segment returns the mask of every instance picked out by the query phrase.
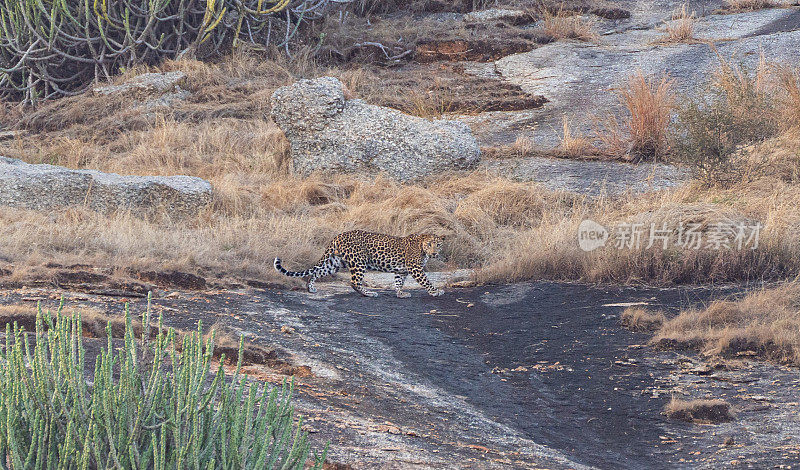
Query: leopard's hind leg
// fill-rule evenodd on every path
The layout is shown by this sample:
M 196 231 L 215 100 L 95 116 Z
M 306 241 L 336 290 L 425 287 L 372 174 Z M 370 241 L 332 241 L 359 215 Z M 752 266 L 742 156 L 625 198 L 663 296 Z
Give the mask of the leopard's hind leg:
M 366 269 L 366 265 L 362 263 L 350 265 L 351 281 L 351 285 L 354 290 L 364 296 L 369 297 L 376 297 L 379 295 L 377 293 L 369 291 L 363 286 L 363 282 L 364 276 Z
M 307 287 L 308 292 L 316 294 L 317 290 L 314 284 L 317 279 L 321 277 L 334 274 L 339 271 L 343 265 L 343 260 L 338 256 L 332 253 L 327 253 L 310 271 Z

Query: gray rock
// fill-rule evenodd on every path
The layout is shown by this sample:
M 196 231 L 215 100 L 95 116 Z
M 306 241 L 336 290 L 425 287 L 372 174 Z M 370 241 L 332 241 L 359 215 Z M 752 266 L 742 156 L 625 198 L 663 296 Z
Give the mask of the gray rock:
M 691 178 L 688 171 L 668 164 L 652 163 L 633 164 L 609 161 L 590 161 L 534 157 L 503 160 L 484 160 L 482 167 L 491 172 L 521 181 L 532 181 L 542 183 L 550 190 L 565 191 L 592 196 L 617 196 L 627 192 L 636 193 L 651 192 L 678 186 Z
M 275 91 L 272 96 L 272 113 L 275 121 L 290 140 L 295 170 L 303 175 L 315 171 L 358 172 L 373 174 L 382 172 L 399 181 L 410 181 L 451 169 L 470 169 L 480 161 L 480 148 L 468 126 L 459 122 L 443 120 L 429 120 L 408 115 L 396 110 L 368 104 L 359 99 L 345 100 L 342 82 L 330 76 L 311 80 L 303 80 Z
M 211 201 L 212 185 L 201 178 L 186 176 L 124 176 L 92 170 L 76 170 L 45 164 L 30 164 L 15 159 L 0 157 L 0 205 L 36 210 L 47 210 L 71 206 L 85 206 L 100 212 L 108 212 L 120 209 L 129 209 L 136 212 L 150 213 L 157 209 L 164 208 L 171 214 L 179 217 L 193 214 Z
M 625 85 L 629 76 L 638 70 L 649 76 L 659 77 L 668 73 L 681 100 L 704 93 L 721 57 L 736 64 L 742 63 L 754 71 L 762 53 L 768 62 L 796 63 L 800 58 L 800 10 L 788 8 L 777 8 L 737 14 L 699 16 L 693 32 L 697 40 L 715 42 L 714 48 L 703 42 L 670 44 L 658 44 L 665 32 L 660 29 L 682 2 L 670 0 L 663 2 L 636 1 L 619 4 L 632 10 L 634 15 L 630 20 L 600 23 L 603 28 L 612 27 L 597 43 L 561 41 L 543 45 L 529 52 L 504 57 L 493 64 L 465 67 L 465 72 L 480 76 L 493 75 L 520 87 L 527 93 L 543 96 L 549 100 L 543 107 L 521 113 L 505 114 L 486 113 L 462 119 L 471 123 L 483 146 L 512 143 L 520 133 L 531 139 L 537 148 L 554 148 L 561 140 L 563 117 L 567 117 L 574 133 L 581 135 L 591 135 L 598 127 L 598 120 L 610 114 L 624 117 L 616 90 Z M 700 15 L 718 3 L 713 0 L 708 8 L 698 5 L 689 7 Z
M 136 91 L 143 91 L 149 93 L 165 93 L 173 91 L 179 91 L 178 83 L 185 78 L 185 73 L 181 71 L 172 71 L 174 72 L 154 73 L 147 73 L 136 76 L 129 80 L 119 85 L 109 85 L 96 87 L 93 89 L 94 93 L 101 95 L 106 95 Z
M 504 22 L 514 25 L 528 23 L 532 22 L 533 19 L 531 15 L 525 11 L 508 9 L 493 8 L 491 9 L 477 11 L 465 14 L 463 18 L 466 23 L 485 23 Z

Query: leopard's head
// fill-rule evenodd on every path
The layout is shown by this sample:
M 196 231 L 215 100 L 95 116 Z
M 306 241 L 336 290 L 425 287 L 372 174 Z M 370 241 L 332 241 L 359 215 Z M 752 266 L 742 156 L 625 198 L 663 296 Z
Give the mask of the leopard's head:
M 428 234 L 423 234 L 420 241 L 422 250 L 424 254 L 431 258 L 438 258 L 441 249 L 444 241 L 444 237 L 436 235 Z

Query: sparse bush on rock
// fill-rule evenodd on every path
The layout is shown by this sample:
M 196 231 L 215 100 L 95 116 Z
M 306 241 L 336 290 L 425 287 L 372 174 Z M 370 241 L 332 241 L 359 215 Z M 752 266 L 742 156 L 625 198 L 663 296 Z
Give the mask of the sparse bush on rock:
M 672 135 L 672 150 L 676 159 L 689 165 L 700 180 L 707 184 L 727 184 L 741 179 L 745 168 L 738 156 L 742 146 L 763 141 L 776 135 L 780 131 L 779 115 L 774 89 L 768 86 L 766 66 L 762 64 L 754 75 L 742 66 L 736 66 L 723 61 L 707 95 L 691 100 L 680 109 Z
M 670 419 L 676 419 L 688 422 L 704 424 L 718 424 L 724 422 L 732 421 L 734 418 L 728 403 L 721 399 L 705 400 L 681 400 L 674 397 L 665 407 L 664 412 Z

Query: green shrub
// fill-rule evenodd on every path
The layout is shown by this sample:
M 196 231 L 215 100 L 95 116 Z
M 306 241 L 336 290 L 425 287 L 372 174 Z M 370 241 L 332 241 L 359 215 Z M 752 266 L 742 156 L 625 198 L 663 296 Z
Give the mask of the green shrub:
M 174 329 L 148 327 L 149 312 L 145 315 L 143 331 L 153 331 L 139 341 L 134 338 L 130 315 L 126 316 L 126 328 L 123 344 L 114 344 L 109 326 L 107 346 L 97 358 L 92 379 L 87 382 L 80 315 L 66 316 L 59 311 L 54 314 L 38 312 L 36 323 L 35 345 L 31 353 L 29 336 L 16 325 L 7 325 L 5 348 L 0 355 L 0 468 L 57 468 L 230 469 L 303 468 L 309 455 L 308 436 L 293 421 L 294 411 L 290 399 L 293 387 L 285 382 L 281 388 L 252 383 L 239 373 L 242 357 L 232 380 L 227 380 L 221 365 L 214 374 L 209 374 L 214 337 L 203 342 L 200 326 L 176 349 Z M 316 458 L 315 467 L 320 468 L 325 455 Z
M 698 179 L 707 184 L 726 184 L 741 178 L 744 170 L 737 157 L 742 146 L 763 141 L 777 134 L 780 128 L 776 101 L 771 89 L 764 85 L 763 71 L 751 75 L 744 66 L 735 67 L 723 62 L 722 66 L 706 95 L 691 101 L 679 110 L 672 136 L 671 148 L 676 158 L 690 167 Z

